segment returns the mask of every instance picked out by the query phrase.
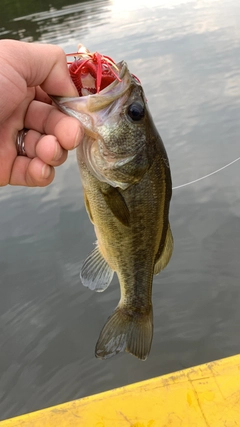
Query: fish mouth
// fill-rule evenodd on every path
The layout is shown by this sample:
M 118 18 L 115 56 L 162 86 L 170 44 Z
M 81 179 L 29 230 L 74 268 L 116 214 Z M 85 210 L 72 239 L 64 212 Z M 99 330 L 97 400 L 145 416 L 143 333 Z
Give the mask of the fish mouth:
M 66 97 L 50 96 L 51 99 L 62 112 L 70 116 L 77 118 L 82 124 L 87 135 L 96 138 L 95 123 L 95 113 L 106 110 L 106 115 L 109 106 L 115 101 L 119 100 L 122 105 L 126 99 L 124 95 L 128 92 L 133 81 L 133 78 L 128 69 L 127 63 L 124 60 L 115 65 L 118 71 L 116 71 L 120 79 L 115 79 L 112 83 L 103 89 L 98 93 L 75 97 Z M 103 120 L 107 117 L 103 114 L 104 117 Z
M 122 61 L 115 65 L 117 66 L 119 79 L 115 79 L 112 83 L 98 93 L 96 94 L 92 94 L 86 97 L 87 101 L 88 111 L 91 112 L 97 112 L 107 107 L 111 104 L 116 100 L 122 97 L 129 89 L 131 85 L 132 77 L 128 69 L 127 65 L 125 61 Z

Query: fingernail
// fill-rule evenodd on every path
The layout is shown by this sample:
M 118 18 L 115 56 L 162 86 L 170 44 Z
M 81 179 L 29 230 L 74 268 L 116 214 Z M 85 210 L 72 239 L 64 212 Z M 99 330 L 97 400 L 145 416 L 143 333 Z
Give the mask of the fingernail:
M 55 154 L 53 160 L 56 161 L 57 161 L 62 157 L 63 151 L 58 143 L 57 142 L 56 147 Z
M 45 164 L 42 169 L 42 178 L 46 179 L 50 177 L 49 176 L 51 175 L 52 170 L 51 166 L 50 166 L 46 164 Z
M 75 85 L 72 80 L 70 80 L 72 85 L 72 88 L 74 92 L 73 96 L 72 94 L 71 96 L 76 97 L 80 96 L 79 95 L 78 91 Z
M 83 133 L 82 128 L 79 127 L 77 131 L 74 144 L 74 148 L 75 148 L 79 145 L 81 140 L 83 136 Z

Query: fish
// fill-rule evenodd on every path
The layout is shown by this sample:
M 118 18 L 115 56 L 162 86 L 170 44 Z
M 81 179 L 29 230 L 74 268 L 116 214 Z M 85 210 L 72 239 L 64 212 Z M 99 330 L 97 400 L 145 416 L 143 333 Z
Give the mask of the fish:
M 77 118 L 84 125 L 85 135 L 83 141 L 77 149 L 77 159 L 80 171 L 86 209 L 91 222 L 94 226 L 97 241 L 93 250 L 82 265 L 80 276 L 83 285 L 97 292 L 105 291 L 110 284 L 115 271 L 120 284 L 121 296 L 118 305 L 103 327 L 96 345 L 95 354 L 97 358 L 106 359 L 125 351 L 145 361 L 150 353 L 153 335 L 152 278 L 167 266 L 173 252 L 173 239 L 169 221 L 169 212 L 172 189 L 170 165 L 164 145 L 152 118 L 142 85 L 137 77 L 131 74 L 125 61 L 121 61 L 113 67 L 116 78 L 112 78 L 110 83 L 102 89 L 99 82 L 99 89 L 96 93 L 84 91 L 84 96 L 72 98 L 54 97 L 54 101 L 60 110 L 70 116 Z

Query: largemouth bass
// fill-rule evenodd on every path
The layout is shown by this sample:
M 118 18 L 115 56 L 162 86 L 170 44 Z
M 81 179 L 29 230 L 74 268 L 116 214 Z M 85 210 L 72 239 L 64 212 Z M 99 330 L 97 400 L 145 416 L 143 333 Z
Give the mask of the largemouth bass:
M 123 61 L 116 65 L 119 77 L 98 93 L 72 98 L 54 98 L 55 102 L 63 112 L 80 120 L 86 130 L 83 142 L 77 150 L 77 157 L 81 175 L 86 207 L 90 220 L 94 224 L 97 241 L 96 247 L 84 262 L 80 275 L 83 284 L 92 290 L 103 291 L 109 286 L 115 271 L 119 280 L 121 291 L 121 296 L 118 306 L 103 327 L 96 345 L 96 357 L 104 359 L 123 351 L 128 352 L 145 361 L 150 351 L 153 333 L 152 288 L 153 275 L 159 273 L 169 262 L 173 247 L 173 240 L 169 223 L 169 208 L 172 190 L 170 167 L 164 145 L 151 117 L 142 87 L 138 79 L 130 73 L 126 63 Z

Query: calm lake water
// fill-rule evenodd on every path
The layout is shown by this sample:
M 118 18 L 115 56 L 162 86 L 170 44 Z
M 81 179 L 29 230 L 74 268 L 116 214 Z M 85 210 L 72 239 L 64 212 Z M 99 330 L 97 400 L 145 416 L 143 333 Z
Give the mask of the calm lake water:
M 80 263 L 91 250 L 96 237 L 85 211 L 79 173 L 73 152 L 67 161 L 57 172 L 55 182 L 46 189 L 32 189 L 7 187 L 0 190 L 1 207 L 0 216 L 0 420 L 30 411 L 89 395 L 240 352 L 240 264 L 239 260 L 240 248 L 240 162 L 207 179 L 184 188 L 174 190 L 170 215 L 175 247 L 172 259 L 166 270 L 154 279 L 153 297 L 155 330 L 151 354 L 144 363 L 125 353 L 106 361 L 94 359 L 94 349 L 101 327 L 119 300 L 119 287 L 117 278 L 105 293 L 95 294 L 82 286 L 79 279 Z M 144 87 L 155 122 L 165 144 L 170 160 L 174 187 L 198 178 L 232 161 L 240 155 L 240 2 L 233 0 L 170 0 L 126 1 L 122 0 L 77 2 L 64 0 L 25 2 L 21 0 L 1 0 L 0 38 L 12 38 L 33 42 L 52 43 L 62 46 L 66 52 L 75 51 L 79 41 L 93 51 L 98 51 L 114 58 L 116 62 L 125 59 L 131 71 L 139 77 Z

